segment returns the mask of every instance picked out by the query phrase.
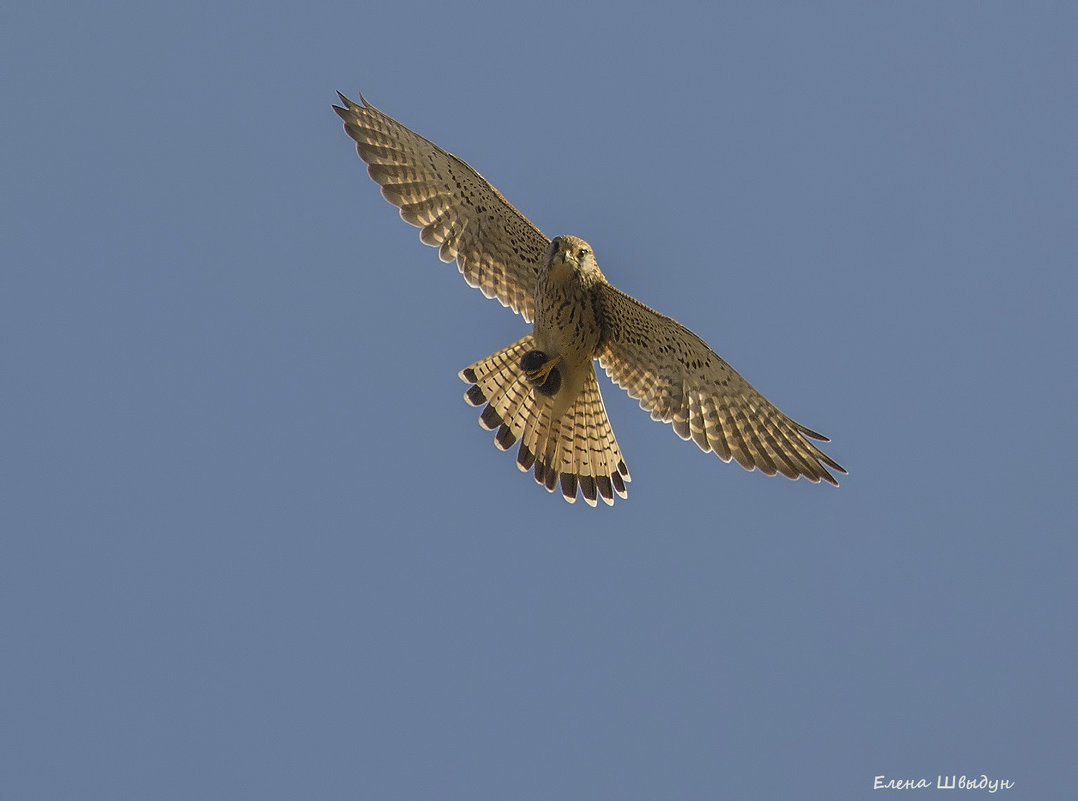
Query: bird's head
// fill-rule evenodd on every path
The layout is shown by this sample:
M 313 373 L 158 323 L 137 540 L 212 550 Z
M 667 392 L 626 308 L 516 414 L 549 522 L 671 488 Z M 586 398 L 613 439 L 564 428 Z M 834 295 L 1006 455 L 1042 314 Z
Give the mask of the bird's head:
M 576 236 L 563 235 L 553 239 L 547 247 L 541 267 L 556 281 L 564 281 L 575 275 L 588 279 L 601 278 L 602 274 L 589 244 Z

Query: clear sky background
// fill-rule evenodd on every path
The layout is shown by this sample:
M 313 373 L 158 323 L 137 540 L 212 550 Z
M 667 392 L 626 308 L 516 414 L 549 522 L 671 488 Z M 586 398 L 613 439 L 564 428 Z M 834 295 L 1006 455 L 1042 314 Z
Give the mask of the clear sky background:
M 873 780 L 985 775 L 1016 785 L 1000 798 L 1047 799 L 1072 795 L 1078 746 L 1076 536 L 1078 177 L 1078 10 L 1066 3 L 737 4 L 357 3 L 10 3 L 0 15 L 0 230 L 0 472 L 0 796 L 6 799 L 844 799 L 956 797 L 956 791 L 873 792 Z M 524 334 L 524 321 L 468 287 L 379 196 L 330 107 L 337 89 L 368 100 L 474 165 L 546 233 L 585 236 L 612 283 L 694 329 L 788 414 L 833 438 L 827 451 L 851 471 L 840 489 L 748 473 L 682 442 L 602 377 L 607 408 L 633 476 L 629 501 L 593 509 L 546 494 L 479 428 L 456 371 Z

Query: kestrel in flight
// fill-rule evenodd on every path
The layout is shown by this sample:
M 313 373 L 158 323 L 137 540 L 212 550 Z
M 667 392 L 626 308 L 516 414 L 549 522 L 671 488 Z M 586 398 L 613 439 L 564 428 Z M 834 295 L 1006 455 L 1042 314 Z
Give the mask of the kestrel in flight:
M 829 440 L 783 414 L 690 330 L 609 285 L 588 243 L 574 236 L 546 237 L 474 169 L 370 105 L 361 95 L 359 104 L 338 93 L 344 107 L 334 106 L 369 173 L 406 222 L 420 228 L 421 242 L 438 248 L 442 262 L 454 261 L 467 282 L 535 324 L 531 333 L 458 373 L 469 386 L 464 398 L 473 406 L 485 405 L 479 420 L 485 429 L 496 431 L 495 445 L 504 451 L 519 441 L 517 464 L 522 471 L 533 469 L 536 482 L 574 502 L 578 493 L 593 507 L 599 498 L 612 506 L 615 493 L 624 499 L 630 476 L 608 420 L 595 373 L 594 360 L 656 420 L 668 422 L 682 439 L 692 439 L 702 450 L 766 474 L 838 483 L 826 468 L 847 472 L 809 440 Z

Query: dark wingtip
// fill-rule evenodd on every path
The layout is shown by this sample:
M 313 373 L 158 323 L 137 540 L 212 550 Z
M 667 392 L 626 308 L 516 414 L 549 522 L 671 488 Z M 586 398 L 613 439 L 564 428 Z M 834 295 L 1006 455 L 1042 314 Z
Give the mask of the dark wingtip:
M 797 427 L 803 435 L 815 440 L 823 442 L 830 442 L 829 438 L 807 427 L 797 423 Z
M 825 468 L 817 462 L 818 473 L 815 475 L 802 471 L 800 475 L 793 476 L 794 479 L 804 476 L 814 483 L 825 482 L 836 487 L 840 486 L 839 481 Z M 834 469 L 846 475 L 846 471 L 841 466 L 835 465 L 831 465 Z M 823 460 L 829 464 L 833 461 L 824 456 Z
M 344 105 L 344 108 L 334 105 L 333 108 L 338 114 L 343 117 L 356 109 L 370 109 L 376 111 L 378 110 L 366 100 L 362 93 L 359 94 L 360 103 L 357 103 L 349 98 L 339 91 L 337 91 L 338 96 Z
M 818 452 L 820 459 L 829 467 L 845 475 L 848 475 L 848 471 L 833 459 L 826 454 Z M 831 478 L 829 474 L 827 478 Z M 837 487 L 837 482 L 835 482 L 835 483 Z
M 343 106 L 332 105 L 333 110 L 343 119 L 346 119 L 350 109 L 355 105 L 351 100 L 339 91 L 337 91 L 338 96 Z

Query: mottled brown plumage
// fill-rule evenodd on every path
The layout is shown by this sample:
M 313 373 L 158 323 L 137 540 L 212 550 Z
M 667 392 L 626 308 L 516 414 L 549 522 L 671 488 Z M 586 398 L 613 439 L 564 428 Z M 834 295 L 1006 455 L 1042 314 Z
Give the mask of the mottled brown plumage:
M 344 107 L 334 106 L 373 179 L 404 220 L 421 228 L 421 241 L 438 249 L 442 261 L 454 261 L 469 284 L 535 323 L 531 334 L 461 371 L 460 378 L 471 385 L 464 398 L 473 406 L 484 406 L 479 423 L 495 433 L 495 444 L 503 451 L 518 443 L 517 465 L 534 472 L 535 481 L 573 502 L 579 493 L 590 505 L 625 496 L 629 474 L 610 426 L 595 375 L 594 360 L 656 420 L 670 423 L 681 439 L 691 439 L 703 450 L 764 473 L 838 484 L 827 468 L 847 472 L 809 440 L 826 438 L 786 417 L 692 332 L 609 285 L 586 241 L 564 235 L 550 241 L 473 168 L 369 105 L 340 96 Z

